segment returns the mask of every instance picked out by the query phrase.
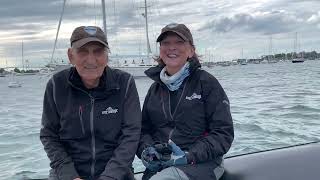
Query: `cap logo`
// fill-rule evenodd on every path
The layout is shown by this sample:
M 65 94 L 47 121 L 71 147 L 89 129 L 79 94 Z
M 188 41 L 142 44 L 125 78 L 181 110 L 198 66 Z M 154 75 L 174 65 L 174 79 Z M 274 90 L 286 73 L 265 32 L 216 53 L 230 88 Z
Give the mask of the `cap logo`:
M 172 24 L 169 24 L 165 27 L 170 28 L 174 28 L 178 26 L 180 24 L 174 23 L 170 23 Z
M 96 34 L 97 30 L 97 28 L 96 27 L 88 26 L 86 27 L 84 27 L 84 31 L 88 33 L 88 34 L 92 36 Z

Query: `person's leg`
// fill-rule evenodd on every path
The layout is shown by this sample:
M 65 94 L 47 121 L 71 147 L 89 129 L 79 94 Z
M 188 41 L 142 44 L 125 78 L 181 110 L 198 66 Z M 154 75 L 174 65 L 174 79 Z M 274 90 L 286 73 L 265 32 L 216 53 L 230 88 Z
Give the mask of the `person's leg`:
M 169 167 L 164 169 L 151 177 L 150 180 L 189 180 L 189 179 L 183 171 L 175 167 Z
M 146 169 L 143 173 L 141 180 L 149 180 L 152 176 L 156 174 L 156 172 L 151 171 L 148 169 Z
M 222 176 L 224 172 L 224 163 L 222 159 L 222 163 L 214 169 L 214 173 L 217 180 L 219 180 Z
M 54 169 L 50 169 L 49 174 L 48 180 L 59 180 L 58 177 L 55 172 Z

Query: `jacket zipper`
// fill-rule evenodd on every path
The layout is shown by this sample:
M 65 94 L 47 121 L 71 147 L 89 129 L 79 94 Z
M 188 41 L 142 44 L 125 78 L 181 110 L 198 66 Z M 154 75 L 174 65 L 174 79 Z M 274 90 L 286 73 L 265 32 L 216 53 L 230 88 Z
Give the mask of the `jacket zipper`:
M 179 106 L 183 96 L 184 96 L 185 86 L 186 88 L 187 83 L 188 82 L 186 82 L 183 87 L 183 89 L 181 95 L 177 104 L 173 113 L 172 115 L 171 108 L 171 102 L 170 93 L 168 89 L 167 90 L 167 91 L 169 95 L 169 110 L 172 120 L 173 118 L 173 117 L 175 114 Z
M 164 114 L 166 120 L 167 118 L 167 114 L 165 110 L 165 108 L 164 95 L 163 90 L 161 90 L 161 96 L 162 110 Z
M 71 83 L 69 83 L 70 85 L 79 90 L 83 92 L 89 96 L 91 100 L 91 104 L 90 119 L 90 124 L 91 138 L 92 154 L 91 172 L 91 175 L 93 179 L 94 177 L 95 170 L 96 156 L 96 152 L 95 141 L 94 124 L 94 107 L 95 99 L 87 92 L 75 86 Z M 118 87 L 117 89 L 119 89 Z
M 82 117 L 83 111 L 81 104 L 79 107 L 79 116 L 82 130 L 83 135 L 85 135 L 85 133 L 83 121 L 83 115 Z
M 96 155 L 95 141 L 94 124 L 94 102 L 95 102 L 93 97 L 90 94 L 91 101 L 91 105 L 90 118 L 90 122 L 91 138 L 92 154 L 91 172 L 91 177 L 94 178 L 95 171 Z
M 169 97 L 169 109 L 170 115 L 173 121 L 174 121 L 173 115 L 174 116 L 178 108 L 178 106 L 179 106 L 183 96 L 184 96 L 185 86 L 186 88 L 187 83 L 188 82 L 186 82 L 183 87 L 183 89 L 180 97 L 178 102 L 176 106 L 173 114 L 172 115 L 171 108 L 171 102 L 170 93 L 168 89 L 167 90 Z M 169 132 L 169 136 L 168 137 L 170 141 L 172 136 L 172 135 L 174 131 L 175 129 L 176 131 L 176 123 L 174 123 L 174 128 Z

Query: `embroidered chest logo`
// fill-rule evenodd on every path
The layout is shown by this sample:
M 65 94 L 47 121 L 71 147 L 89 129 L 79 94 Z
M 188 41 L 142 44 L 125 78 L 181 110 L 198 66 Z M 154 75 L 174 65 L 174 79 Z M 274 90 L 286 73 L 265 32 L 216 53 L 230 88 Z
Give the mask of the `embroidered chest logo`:
M 104 115 L 109 114 L 114 114 L 118 112 L 118 109 L 113 109 L 112 107 L 108 107 L 108 108 L 105 109 L 107 110 L 102 111 L 102 114 L 106 114 Z
M 188 100 L 198 99 L 201 99 L 201 95 L 200 94 L 198 95 L 195 93 L 192 94 L 192 95 L 188 97 L 187 95 L 186 98 Z

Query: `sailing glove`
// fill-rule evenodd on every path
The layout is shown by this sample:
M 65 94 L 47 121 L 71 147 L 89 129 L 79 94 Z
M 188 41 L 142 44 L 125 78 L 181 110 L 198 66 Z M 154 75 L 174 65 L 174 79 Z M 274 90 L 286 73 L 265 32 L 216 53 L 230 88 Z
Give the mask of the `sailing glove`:
M 161 170 L 162 169 L 162 165 L 160 159 L 161 159 L 161 155 L 158 153 L 154 147 L 148 147 L 144 149 L 141 155 L 141 159 L 144 166 L 148 169 L 153 172 L 157 172 Z
M 163 169 L 171 166 L 181 165 L 185 165 L 187 164 L 187 160 L 186 153 L 183 151 L 182 151 L 180 147 L 175 144 L 172 140 L 169 140 L 168 143 L 172 150 L 171 157 L 168 161 L 162 162 Z

